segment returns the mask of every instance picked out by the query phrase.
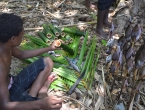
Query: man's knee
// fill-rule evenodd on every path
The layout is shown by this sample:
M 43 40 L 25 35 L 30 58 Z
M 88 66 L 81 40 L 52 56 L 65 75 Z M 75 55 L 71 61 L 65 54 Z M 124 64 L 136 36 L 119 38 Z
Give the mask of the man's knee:
M 51 58 L 49 57 L 45 57 L 44 60 L 44 64 L 47 65 L 52 68 L 53 66 L 53 62 Z

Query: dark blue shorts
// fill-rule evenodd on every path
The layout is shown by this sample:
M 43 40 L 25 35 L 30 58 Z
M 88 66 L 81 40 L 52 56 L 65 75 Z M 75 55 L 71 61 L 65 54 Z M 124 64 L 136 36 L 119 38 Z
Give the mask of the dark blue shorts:
M 101 10 L 102 11 L 110 8 L 113 2 L 115 2 L 115 0 L 98 0 L 98 10 Z
M 44 66 L 45 67 L 43 58 L 41 58 L 39 59 L 22 70 L 17 76 L 13 76 L 13 82 L 12 86 L 9 91 L 10 93 L 10 101 L 29 101 L 38 100 L 38 98 L 36 97 L 32 97 L 26 92 L 31 86 L 34 81 L 37 77 L 39 73 L 43 70 L 44 70 Z

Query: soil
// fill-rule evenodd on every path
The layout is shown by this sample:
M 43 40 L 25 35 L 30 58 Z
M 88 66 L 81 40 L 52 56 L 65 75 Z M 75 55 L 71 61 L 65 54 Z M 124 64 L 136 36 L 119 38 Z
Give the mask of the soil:
M 0 3 L 0 13 L 13 13 L 17 15 L 21 16 L 24 22 L 25 33 L 26 33 L 37 36 L 37 31 L 41 30 L 42 24 L 45 23 L 50 22 L 58 26 L 71 25 L 78 24 L 83 18 L 83 22 L 89 22 L 94 20 L 94 18 L 89 16 L 93 15 L 96 16 L 97 12 L 97 10 L 94 11 L 86 9 L 82 4 L 82 2 L 73 0 L 62 2 L 64 0 L 1 0 Z M 137 50 L 143 43 L 143 39 L 145 35 L 144 31 L 145 25 L 144 27 L 145 21 L 145 0 L 121 0 L 121 1 L 116 8 L 112 7 L 111 7 L 110 11 L 109 18 L 116 26 L 114 32 L 113 31 L 113 36 L 117 39 L 124 35 L 124 28 L 126 24 L 126 23 L 129 19 L 133 19 L 132 20 L 133 27 L 140 19 L 141 23 L 142 31 L 141 39 L 136 43 L 135 44 L 135 50 Z M 113 104 L 110 102 L 109 95 L 105 98 L 104 98 L 104 94 L 102 95 L 97 91 L 99 86 L 99 78 L 102 78 L 102 74 L 101 70 L 102 66 L 106 64 L 106 60 L 105 62 L 106 57 L 105 50 L 106 52 L 106 47 L 102 46 L 102 42 L 98 42 L 97 46 L 101 46 L 102 51 L 100 56 L 97 70 L 96 70 L 94 87 L 92 89 L 91 94 L 97 99 L 96 102 L 93 102 L 90 97 L 91 102 L 92 101 L 88 106 L 93 110 L 105 110 L 106 104 L 104 100 L 105 99 L 107 99 L 108 107 L 109 110 L 114 110 L 112 109 L 121 110 L 127 109 L 128 103 L 129 94 L 130 94 L 132 89 L 130 85 L 124 92 L 121 98 L 121 101 L 118 101 L 117 96 L 119 94 L 121 82 L 119 78 L 115 83 L 115 87 L 112 92 L 111 95 L 113 103 Z M 10 74 L 17 75 L 19 71 L 23 68 L 25 64 L 21 61 L 15 58 L 12 58 L 12 62 Z M 63 110 L 81 110 L 85 110 L 85 107 L 81 108 L 79 104 L 73 101 L 68 102 L 70 103 L 64 103 L 62 109 Z M 141 110 L 145 109 L 145 95 L 140 95 L 139 101 L 133 103 L 132 110 Z M 90 36 L 94 36 L 96 34 L 95 32 L 95 28 L 96 24 L 92 24 L 92 25 L 85 26 L 80 28 L 81 30 L 88 29 L 90 33 Z M 55 90 L 56 91 L 49 91 L 50 95 L 51 93 L 60 94 L 64 94 L 62 93 L 64 92 Z M 142 94 L 145 94 L 145 88 L 143 83 L 141 87 Z M 77 93 L 74 93 L 71 97 L 75 98 L 77 97 Z M 105 76 L 107 76 L 106 73 L 106 66 L 104 66 Z M 107 32 L 110 31 L 107 29 L 103 29 Z M 106 83 L 110 84 L 110 81 Z M 111 84 L 107 86 L 111 87 Z M 98 109 L 97 108 L 99 105 Z

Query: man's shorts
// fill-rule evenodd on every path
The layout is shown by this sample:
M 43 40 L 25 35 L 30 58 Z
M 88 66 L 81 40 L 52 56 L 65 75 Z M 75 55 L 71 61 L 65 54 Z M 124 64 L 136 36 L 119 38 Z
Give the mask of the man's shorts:
M 101 10 L 102 11 L 110 8 L 113 2 L 115 2 L 115 0 L 98 0 L 98 10 Z
M 17 76 L 13 76 L 13 82 L 12 86 L 9 91 L 10 93 L 10 101 L 29 101 L 38 100 L 38 98 L 36 97 L 31 97 L 26 91 L 30 88 L 32 84 L 35 80 L 41 71 L 44 70 L 45 67 L 43 58 L 41 58 L 39 59 L 22 70 Z

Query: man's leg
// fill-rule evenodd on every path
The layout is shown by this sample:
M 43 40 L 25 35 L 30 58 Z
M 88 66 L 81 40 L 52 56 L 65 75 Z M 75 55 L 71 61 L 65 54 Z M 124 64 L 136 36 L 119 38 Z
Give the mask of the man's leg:
M 104 22 L 103 23 L 105 27 L 111 28 L 112 26 L 112 24 L 108 21 L 109 9 L 109 8 L 105 10 Z
M 112 1 L 113 0 L 98 0 L 98 11 L 97 24 L 96 31 L 99 35 L 100 37 L 107 38 L 107 36 L 103 30 L 102 31 L 103 25 L 104 25 L 110 28 L 112 27 L 112 24 L 109 22 L 108 21 L 109 8 L 111 7 Z
M 103 30 L 103 26 L 105 14 L 106 14 L 106 10 L 98 10 L 97 20 L 97 24 L 96 31 L 97 33 L 100 37 L 107 38 L 107 36 Z
M 52 72 L 48 77 L 44 84 L 40 90 L 38 94 L 38 98 L 43 98 L 47 96 L 47 92 L 49 87 L 51 84 L 56 78 L 56 73 Z
M 49 75 L 50 75 L 53 68 L 53 61 L 48 57 L 46 58 L 44 58 L 44 62 L 45 66 L 44 70 L 40 72 L 38 76 L 33 83 L 29 92 L 29 95 L 33 96 L 31 97 L 36 97 L 38 93 L 46 81 Z

